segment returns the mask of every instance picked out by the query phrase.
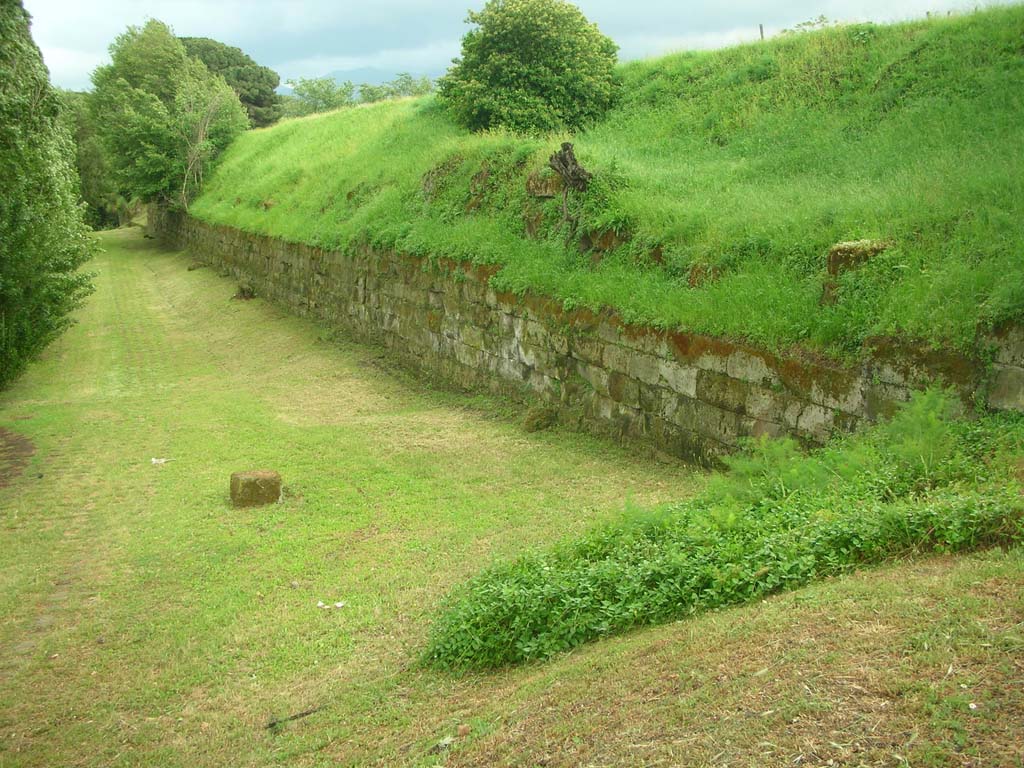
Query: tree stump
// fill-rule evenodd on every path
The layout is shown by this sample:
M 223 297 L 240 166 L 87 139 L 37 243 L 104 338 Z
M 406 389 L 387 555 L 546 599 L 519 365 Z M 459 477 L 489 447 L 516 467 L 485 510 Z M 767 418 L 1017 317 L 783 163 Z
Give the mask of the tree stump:
M 249 471 L 232 473 L 230 481 L 230 493 L 232 502 L 235 507 L 252 507 L 278 502 L 281 497 L 282 480 L 280 474 L 274 471 L 264 470 Z
M 549 160 L 549 165 L 562 179 L 567 187 L 584 193 L 593 175 L 581 167 L 575 157 L 572 143 L 566 142 L 561 145 L 561 150 L 552 154 Z

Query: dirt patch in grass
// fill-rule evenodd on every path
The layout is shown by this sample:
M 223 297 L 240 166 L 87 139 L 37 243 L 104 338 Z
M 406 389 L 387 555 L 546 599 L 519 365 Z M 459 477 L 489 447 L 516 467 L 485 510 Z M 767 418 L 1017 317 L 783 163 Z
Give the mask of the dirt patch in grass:
M 27 437 L 4 428 L 0 426 L 0 488 L 6 487 L 25 471 L 29 460 L 35 452 L 35 446 Z

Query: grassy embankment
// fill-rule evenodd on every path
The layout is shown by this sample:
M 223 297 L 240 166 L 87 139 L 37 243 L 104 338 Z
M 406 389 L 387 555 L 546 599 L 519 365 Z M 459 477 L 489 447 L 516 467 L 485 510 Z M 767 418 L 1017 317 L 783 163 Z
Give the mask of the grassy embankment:
M 606 444 L 557 431 L 525 435 L 513 424 L 448 394 L 423 392 L 381 371 L 367 349 L 324 341 L 320 330 L 263 302 L 231 301 L 236 285 L 207 270 L 187 271 L 187 256 L 157 251 L 135 231 L 106 233 L 95 294 L 70 330 L 0 398 L 0 426 L 30 437 L 37 449 L 25 471 L 0 490 L 0 766 L 439 765 L 692 765 L 777 766 L 799 764 L 882 765 L 1018 764 L 1024 727 L 1024 550 L 928 559 L 849 575 L 756 603 L 610 639 L 540 665 L 455 677 L 416 665 L 445 590 L 488 564 L 614 518 L 625 494 L 641 507 L 685 497 L 704 483 L 680 466 L 652 464 Z M 289 490 L 282 505 L 235 512 L 226 500 L 228 473 L 255 464 L 281 469 Z M 316 710 L 269 730 L 270 719 Z M 317 609 L 317 600 L 346 602 L 343 609 Z
M 566 136 L 529 139 L 505 134 L 471 135 L 453 126 L 431 98 L 376 105 L 293 121 L 244 135 L 231 149 L 191 211 L 201 219 L 337 249 L 363 240 L 413 253 L 503 264 L 495 280 L 502 288 L 551 294 L 571 306 L 612 307 L 630 320 L 748 339 L 771 348 L 801 345 L 848 357 L 872 334 L 896 334 L 954 348 L 969 348 L 978 330 L 1024 313 L 1024 47 L 1024 7 L 1014 5 L 952 18 L 886 26 L 856 25 L 788 36 L 722 51 L 683 54 L 621 67 L 621 104 L 601 123 L 574 138 L 578 157 L 596 176 L 590 192 L 569 201 L 576 228 L 563 221 L 560 199 L 542 204 L 527 197 L 524 183 Z M 836 242 L 863 238 L 889 240 L 890 250 L 841 278 L 835 305 L 820 305 L 826 251 Z M 596 264 L 577 246 L 582 235 L 614 229 L 631 238 Z M 524 219 L 539 215 L 534 239 L 526 236 Z M 690 275 L 721 275 L 691 287 Z

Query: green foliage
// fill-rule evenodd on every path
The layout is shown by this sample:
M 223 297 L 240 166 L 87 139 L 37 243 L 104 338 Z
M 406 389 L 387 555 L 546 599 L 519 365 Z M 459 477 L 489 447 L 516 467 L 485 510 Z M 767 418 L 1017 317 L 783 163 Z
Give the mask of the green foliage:
M 605 119 L 574 138 L 576 155 L 596 177 L 587 194 L 570 196 L 567 222 L 559 200 L 530 200 L 524 189 L 528 175 L 543 168 L 559 140 L 463 131 L 451 121 L 435 97 L 384 103 L 244 135 L 232 148 L 193 211 L 207 221 L 317 245 L 346 248 L 366 240 L 388 248 L 502 265 L 492 284 L 504 290 L 540 292 L 573 307 L 613 308 L 630 321 L 748 340 L 776 351 L 798 345 L 854 358 L 868 336 L 891 335 L 923 340 L 938 347 L 971 349 L 979 330 L 1024 315 L 1024 143 L 1024 56 L 1019 55 L 1024 7 L 1017 5 L 952 18 L 876 27 L 836 27 L 719 51 L 675 55 L 619 68 L 620 100 Z M 820 304 L 827 251 L 834 243 L 862 238 L 888 239 L 893 248 L 839 278 L 835 305 Z M 630 240 L 595 262 L 579 250 L 582 234 L 614 228 Z M 485 207 L 476 206 L 476 175 L 509 157 L 523 162 L 487 177 Z M 691 269 L 713 268 L 717 279 L 690 286 Z M 436 194 L 424 195 L 424 180 L 447 168 Z M 528 238 L 523 213 L 540 223 Z
M 91 254 L 92 245 L 78 205 L 78 180 L 73 163 L 74 147 L 62 120 L 60 99 L 49 83 L 47 70 L 29 32 L 29 19 L 20 2 L 0 3 L 0 177 L 4 184 L 0 200 L 0 387 L 8 383 L 23 369 L 24 365 L 69 324 L 69 314 L 91 290 L 89 277 L 78 270 Z
M 287 81 L 287 85 L 293 89 L 293 94 L 284 101 L 284 114 L 289 117 L 297 117 L 334 110 L 342 107 L 351 106 L 354 102 L 355 85 L 350 81 L 338 82 L 328 76 L 319 78 L 302 78 Z
M 927 552 L 956 552 L 979 546 L 1024 541 L 1024 498 L 1012 475 L 1010 456 L 1024 451 L 1024 417 L 989 417 L 969 425 L 948 420 L 951 403 L 939 390 L 917 395 L 894 421 L 805 456 L 790 441 L 755 443 L 747 454 L 730 459 L 731 474 L 720 476 L 695 500 L 653 512 L 633 514 L 572 541 L 490 568 L 453 594 L 434 627 L 426 654 L 429 663 L 444 668 L 483 668 L 544 658 L 598 637 L 752 599 L 866 565 Z
M 143 28 L 131 27 L 111 44 L 112 63 L 93 72 L 94 91 L 91 100 L 93 119 L 116 172 L 119 185 L 144 202 L 157 200 L 186 208 L 218 154 L 248 126 L 248 120 L 235 92 L 220 75 L 213 75 L 200 60 L 189 57 L 183 45 L 164 23 L 150 19 Z
M 477 26 L 463 37 L 461 56 L 439 83 L 440 95 L 456 122 L 475 131 L 503 127 L 522 132 L 545 132 L 579 128 L 602 117 L 611 105 L 614 94 L 614 74 L 617 46 L 582 15 L 578 8 L 563 0 L 489 0 L 481 11 L 471 11 L 466 21 Z
M 251 123 L 255 127 L 265 127 L 274 123 L 282 116 L 282 100 L 275 91 L 280 82 L 279 75 L 270 68 L 260 65 L 237 47 L 230 46 L 209 38 L 183 37 L 180 39 L 189 55 L 202 61 L 210 72 L 221 76 L 237 93 L 242 104 L 245 108 Z
M 373 103 L 394 98 L 414 97 L 426 95 L 433 90 L 433 84 L 429 77 L 414 78 L 411 74 L 402 72 L 398 74 L 394 80 L 380 85 L 362 84 L 358 87 L 360 103 Z
M 74 142 L 77 171 L 80 182 L 79 193 L 86 205 L 85 220 L 94 229 L 105 229 L 127 223 L 130 207 L 118 188 L 111 162 L 100 139 L 93 113 L 89 106 L 91 94 L 83 92 L 60 91 L 63 121 Z

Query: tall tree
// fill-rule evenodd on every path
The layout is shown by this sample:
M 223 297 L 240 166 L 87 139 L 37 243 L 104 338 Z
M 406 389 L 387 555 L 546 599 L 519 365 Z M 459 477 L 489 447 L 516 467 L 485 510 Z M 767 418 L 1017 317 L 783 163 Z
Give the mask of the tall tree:
M 265 127 L 280 119 L 282 112 L 282 101 L 276 90 L 280 82 L 279 75 L 271 69 L 260 65 L 240 49 L 209 38 L 195 37 L 181 37 L 180 39 L 189 55 L 202 61 L 212 73 L 221 75 L 230 86 L 235 89 L 254 127 Z
M 20 1 L 6 0 L 0 3 L 0 245 L 0 386 L 12 381 L 26 363 L 69 324 L 69 313 L 91 290 L 89 277 L 78 270 L 91 254 L 93 246 L 78 203 L 73 143 L 60 117 L 60 103 L 29 30 L 29 18 Z
M 85 216 L 86 223 L 94 229 L 104 229 L 128 223 L 131 211 L 127 201 L 117 186 L 110 160 L 97 132 L 95 120 L 89 105 L 91 94 L 84 92 L 58 91 L 62 102 L 63 121 L 75 144 L 76 165 L 80 182 L 80 196 L 86 205 Z
M 129 27 L 110 47 L 112 63 L 93 72 L 94 91 L 91 104 L 98 129 L 114 165 L 120 184 L 142 202 L 159 201 L 185 208 L 211 164 L 236 135 L 248 127 L 248 118 L 235 92 L 220 75 L 212 74 L 200 60 L 191 58 L 167 25 L 152 19 L 143 28 Z

